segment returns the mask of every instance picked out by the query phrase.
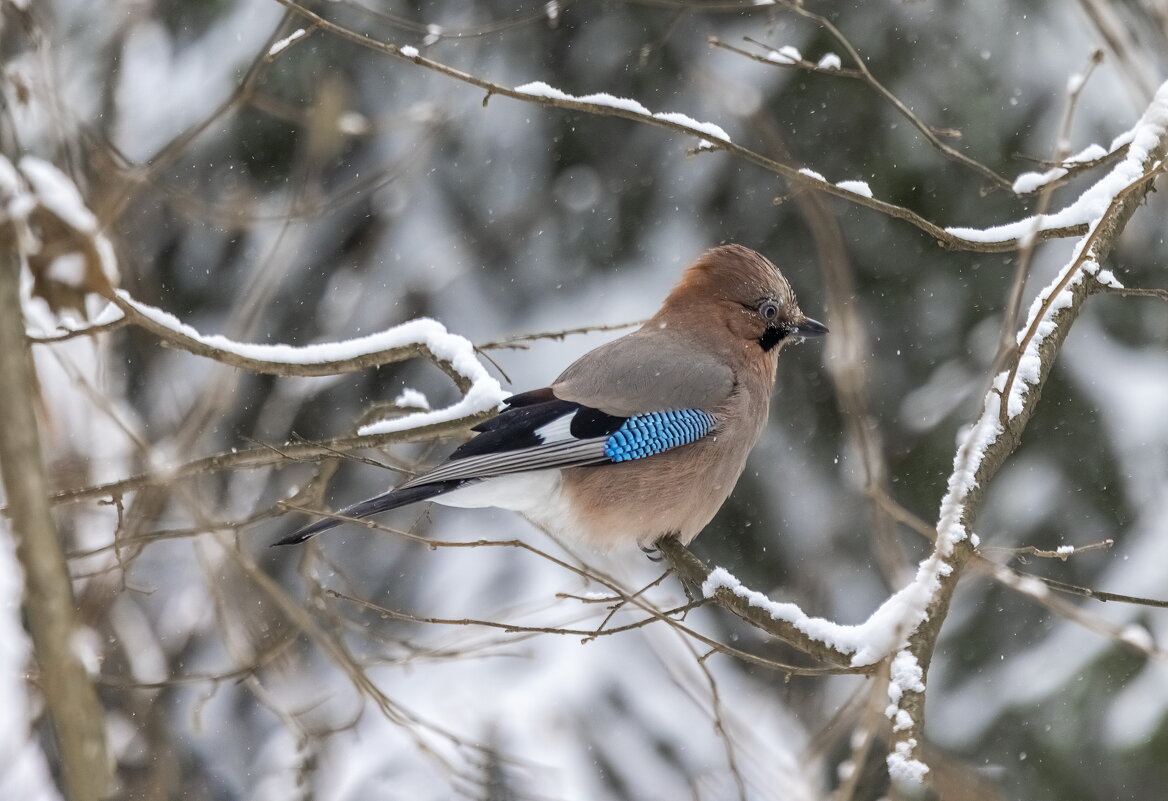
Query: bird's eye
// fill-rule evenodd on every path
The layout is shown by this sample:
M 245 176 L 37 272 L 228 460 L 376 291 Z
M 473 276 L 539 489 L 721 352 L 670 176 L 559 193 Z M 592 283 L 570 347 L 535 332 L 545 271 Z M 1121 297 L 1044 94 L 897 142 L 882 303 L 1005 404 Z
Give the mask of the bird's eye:
M 768 321 L 772 321 L 777 318 L 779 311 L 779 305 L 773 301 L 768 300 L 763 302 L 759 307 L 759 311 L 763 318 Z

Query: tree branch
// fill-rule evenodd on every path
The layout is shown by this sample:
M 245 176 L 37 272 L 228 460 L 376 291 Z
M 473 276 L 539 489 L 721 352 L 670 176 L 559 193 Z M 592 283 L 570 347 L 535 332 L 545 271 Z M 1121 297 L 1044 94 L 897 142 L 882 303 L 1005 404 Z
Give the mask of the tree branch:
M 314 442 L 297 442 L 279 446 L 264 445 L 259 447 L 227 451 L 183 464 L 171 470 L 156 470 L 116 481 L 57 492 L 51 496 L 52 504 L 68 503 L 97 498 L 118 497 L 130 492 L 204 474 L 211 471 L 259 468 L 291 462 L 312 461 L 365 448 L 377 448 L 393 442 L 416 441 L 463 432 L 469 427 L 495 414 L 495 410 L 491 409 L 461 418 L 395 432 L 345 436 Z
M 35 377 L 24 329 L 19 287 L 21 270 L 15 227 L 10 219 L 0 224 L 0 387 L 0 469 L 8 502 L 7 512 L 17 543 L 17 554 L 25 575 L 25 613 L 35 652 L 43 698 L 48 709 L 60 755 L 65 791 L 68 801 L 99 801 L 112 790 L 111 762 L 106 747 L 104 714 L 92 682 L 75 650 L 75 606 L 64 554 L 51 514 L 47 476 L 43 462 L 36 415 Z
M 282 376 L 313 377 L 336 375 L 418 357 L 426 357 L 440 367 L 464 394 L 473 383 L 471 378 L 456 369 L 452 362 L 437 355 L 423 341 L 332 359 L 324 358 L 311 361 L 280 361 L 251 357 L 188 335 L 172 327 L 161 323 L 141 310 L 138 304 L 128 294 L 119 291 L 109 298 L 124 313 L 126 322 L 134 324 L 152 333 L 170 346 L 235 367 L 258 373 Z
M 801 172 L 800 168 L 780 162 L 725 139 L 711 140 L 708 132 L 667 115 L 654 115 L 631 109 L 569 96 L 551 97 L 524 92 L 492 82 L 421 55 L 412 47 L 405 50 L 399 45 L 383 42 L 334 22 L 292 0 L 276 0 L 282 5 L 294 11 L 320 29 L 377 52 L 409 61 L 419 66 L 486 91 L 484 105 L 494 94 L 525 102 L 578 111 L 598 116 L 609 116 L 627 119 L 695 137 L 709 142 L 709 149 L 724 151 L 782 177 L 794 185 L 818 190 L 910 223 L 926 233 L 944 247 L 955 250 L 982 252 L 1010 252 L 1018 247 L 1018 240 L 1013 238 L 995 241 L 980 241 L 959 236 L 928 220 L 910 209 L 853 192 Z M 1039 230 L 1036 234 L 1038 241 L 1080 235 L 1087 231 L 1084 223 Z
M 713 37 L 709 39 L 710 44 L 772 67 L 795 69 L 808 72 L 823 73 L 845 78 L 860 80 L 892 106 L 915 127 L 930 144 L 946 157 L 970 169 L 988 181 L 996 188 L 1010 188 L 1012 182 L 985 165 L 944 143 L 937 135 L 933 127 L 925 123 L 873 75 L 866 65 L 865 60 L 842 32 L 823 16 L 794 5 L 790 7 L 793 12 L 810 19 L 827 31 L 844 49 L 856 67 L 835 69 L 825 68 L 809 61 L 780 62 L 731 45 Z M 748 37 L 746 41 L 761 47 L 770 47 Z
M 988 485 L 1017 445 L 1038 404 L 1039 398 L 1060 348 L 1089 295 L 1106 287 L 1095 277 L 1101 262 L 1106 258 L 1160 171 L 1168 148 L 1168 83 L 1164 84 L 1138 126 L 1127 158 L 1112 170 L 1114 198 L 1076 249 L 1075 256 L 1032 308 L 1010 371 L 1001 374 L 985 397 L 981 415 L 962 440 L 939 515 L 938 534 L 932 559 L 940 559 L 946 567 L 938 574 L 938 585 L 928 606 L 925 620 L 911 633 L 906 652 L 919 668 L 921 681 L 903 688 L 891 712 L 895 722 L 889 765 L 903 777 L 922 776 L 927 769 L 920 760 L 923 731 L 926 676 L 953 594 L 967 564 L 977 551 L 973 525 Z M 1018 381 L 1022 359 L 1027 359 L 1024 380 Z
M 810 636 L 790 622 L 777 619 L 759 607 L 751 605 L 749 601 L 725 588 L 718 588 L 708 597 L 716 604 L 751 624 L 823 662 L 860 672 L 869 673 L 875 670 L 874 666 L 853 667 L 850 656 Z M 701 587 L 710 577 L 713 570 L 672 536 L 657 540 L 655 546 L 684 583 L 692 587 Z

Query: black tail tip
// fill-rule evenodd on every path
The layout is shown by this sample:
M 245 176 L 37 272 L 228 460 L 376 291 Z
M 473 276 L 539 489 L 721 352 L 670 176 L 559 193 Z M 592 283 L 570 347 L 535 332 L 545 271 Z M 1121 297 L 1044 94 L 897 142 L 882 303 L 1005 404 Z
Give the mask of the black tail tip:
M 296 532 L 273 543 L 272 543 L 270 547 L 275 547 L 296 545 L 304 542 L 312 536 L 311 534 L 306 535 L 299 532 Z
M 273 543 L 271 547 L 287 546 L 300 544 L 306 541 L 322 531 L 335 527 L 340 521 L 326 518 L 315 522 L 307 526 L 300 528 L 289 535 Z

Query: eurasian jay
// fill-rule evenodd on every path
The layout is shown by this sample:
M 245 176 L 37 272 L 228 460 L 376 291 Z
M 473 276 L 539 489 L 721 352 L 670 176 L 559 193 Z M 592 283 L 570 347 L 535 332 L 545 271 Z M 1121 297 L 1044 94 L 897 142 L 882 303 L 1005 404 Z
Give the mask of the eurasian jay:
M 342 509 L 339 516 L 358 519 L 428 499 L 454 507 L 497 507 L 516 511 L 561 542 L 578 542 L 602 551 L 634 542 L 647 550 L 662 536 L 672 534 L 687 544 L 707 525 L 733 489 L 766 422 L 779 351 L 785 343 L 827 333 L 826 326 L 802 314 L 789 284 L 772 262 L 749 248 L 731 244 L 710 249 L 686 270 L 657 313 L 638 330 L 588 352 L 566 369 L 551 386 L 510 396 L 500 414 L 472 428 L 478 433 L 436 468 L 384 494 Z M 276 544 L 297 544 L 342 522 L 329 517 L 298 530 Z

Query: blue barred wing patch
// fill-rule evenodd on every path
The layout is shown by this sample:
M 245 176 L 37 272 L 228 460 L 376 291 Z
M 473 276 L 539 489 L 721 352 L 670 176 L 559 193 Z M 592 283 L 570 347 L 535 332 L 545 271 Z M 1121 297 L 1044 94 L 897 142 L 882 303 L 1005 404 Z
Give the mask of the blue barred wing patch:
M 684 409 L 642 414 L 630 418 L 605 441 L 604 453 L 615 463 L 648 457 L 679 446 L 691 443 L 705 436 L 714 428 L 715 420 L 713 415 L 701 410 Z

